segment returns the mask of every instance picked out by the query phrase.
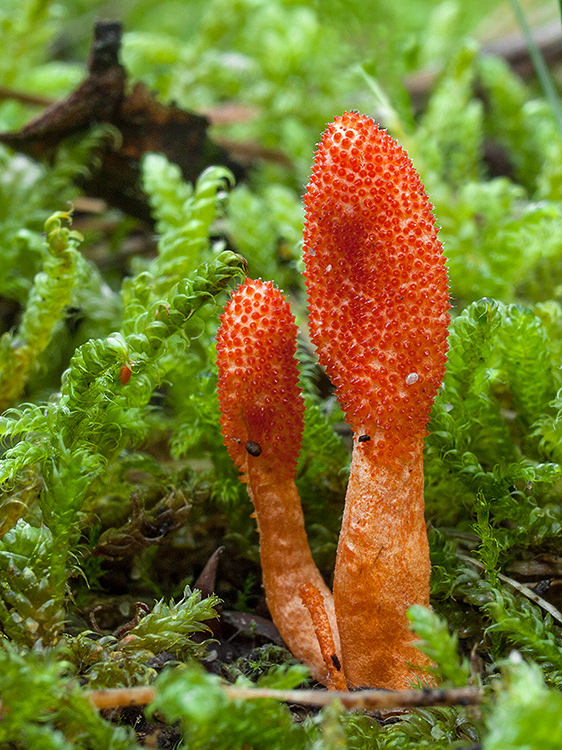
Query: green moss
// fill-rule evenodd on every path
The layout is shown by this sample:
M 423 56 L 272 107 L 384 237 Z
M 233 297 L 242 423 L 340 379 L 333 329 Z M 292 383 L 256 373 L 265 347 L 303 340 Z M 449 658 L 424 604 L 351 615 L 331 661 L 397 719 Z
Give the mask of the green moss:
M 95 168 L 94 150 L 109 133 L 103 125 L 67 141 L 50 161 L 39 163 L 0 147 L 0 403 L 4 410 L 0 418 L 0 745 L 16 748 L 137 748 L 131 732 L 100 717 L 85 697 L 84 687 L 155 685 L 152 716 L 179 723 L 185 746 L 207 748 L 461 748 L 481 743 L 485 749 L 558 747 L 562 660 L 560 623 L 508 582 L 518 570 L 544 570 L 525 583 L 555 576 L 562 531 L 562 143 L 549 105 L 500 60 L 480 55 L 479 44 L 463 36 L 479 22 L 489 3 L 377 2 L 373 9 L 351 3 L 254 0 L 152 3 L 140 0 L 127 4 L 123 57 L 132 79 L 141 79 L 164 99 L 194 109 L 240 104 L 240 119 L 214 128 L 215 137 L 241 141 L 256 157 L 244 183 L 233 187 L 231 174 L 220 165 L 205 171 L 191 186 L 161 154 L 145 155 L 141 177 L 154 217 L 155 250 L 128 258 L 128 238 L 149 231 L 111 210 L 95 220 L 76 212 L 80 233 L 71 227 L 69 201 L 80 196 L 73 179 Z M 409 616 L 440 686 L 484 684 L 483 706 L 413 710 L 392 721 L 343 711 L 340 705 L 299 714 L 279 701 L 230 701 L 218 676 L 203 671 L 200 661 L 240 686 L 298 687 L 308 677 L 283 648 L 259 641 L 224 664 L 218 645 L 205 643 L 218 602 L 189 589 L 218 545 L 226 545 L 215 584 L 225 606 L 262 611 L 258 542 L 251 504 L 222 443 L 216 394 L 215 335 L 227 291 L 246 274 L 274 280 L 290 297 L 304 334 L 306 301 L 301 270 L 302 193 L 316 140 L 333 115 L 357 107 L 376 116 L 409 151 L 432 198 L 448 262 L 453 306 L 447 376 L 434 405 L 425 452 L 426 504 L 430 527 L 432 611 L 414 607 Z M 299 356 L 307 411 L 297 478 L 314 556 L 328 579 L 333 566 L 349 464 L 342 416 L 303 335 Z M 0 11 L 0 82 L 11 89 L 54 95 L 68 91 L 81 77 L 82 66 L 69 58 L 84 44 L 97 4 L 29 1 Z M 414 110 L 402 80 L 428 63 L 437 71 L 434 84 Z M 17 128 L 36 111 L 12 99 L 0 103 L 0 129 Z M 222 642 L 249 645 L 240 634 L 217 634 Z M 101 244 L 110 263 L 95 262 Z

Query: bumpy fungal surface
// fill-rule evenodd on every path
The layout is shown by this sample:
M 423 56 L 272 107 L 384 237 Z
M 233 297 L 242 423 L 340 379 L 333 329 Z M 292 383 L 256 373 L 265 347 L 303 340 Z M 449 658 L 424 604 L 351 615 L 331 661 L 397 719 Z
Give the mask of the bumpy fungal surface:
M 313 621 L 299 594 L 301 587 L 311 585 L 316 592 L 333 638 L 333 652 L 339 660 L 341 656 L 332 595 L 317 568 L 310 552 L 300 500 L 294 477 L 302 433 L 304 404 L 298 384 L 297 363 L 295 357 L 297 329 L 287 301 L 271 282 L 247 280 L 235 293 L 225 309 L 217 336 L 218 386 L 222 430 L 226 445 L 234 462 L 241 470 L 241 479 L 247 483 L 248 493 L 254 505 L 259 534 L 263 582 L 268 608 L 284 640 L 295 656 L 307 664 L 315 678 L 329 685 L 334 680 L 327 669 Z
M 221 317 L 221 325 L 217 337 L 217 358 L 219 373 L 219 399 L 222 431 L 229 454 L 237 466 L 244 467 L 252 459 L 275 469 L 278 480 L 293 478 L 296 467 L 303 427 L 304 404 L 298 384 L 298 371 L 295 357 L 297 327 L 287 301 L 271 282 L 247 279 L 232 297 Z
M 355 434 L 352 463 L 334 573 L 334 602 L 345 675 L 351 687 L 372 686 L 390 689 L 402 688 L 421 675 L 428 661 L 413 645 L 406 612 L 413 603 L 429 606 L 430 563 L 424 515 L 423 441 L 432 403 L 445 372 L 449 299 L 446 269 L 429 201 L 407 153 L 370 119 L 355 113 L 346 113 L 328 126 L 316 153 L 313 173 L 305 195 L 306 215 L 304 239 L 311 336 Z
M 446 268 L 429 201 L 415 169 L 404 150 L 369 118 L 355 113 L 345 113 L 328 126 L 316 153 L 313 171 L 305 197 L 306 215 L 304 246 L 309 304 L 310 333 L 321 360 L 337 389 L 339 400 L 364 451 L 372 451 L 381 463 L 398 460 L 397 452 L 411 451 L 420 437 L 424 437 L 432 402 L 444 376 L 449 302 Z

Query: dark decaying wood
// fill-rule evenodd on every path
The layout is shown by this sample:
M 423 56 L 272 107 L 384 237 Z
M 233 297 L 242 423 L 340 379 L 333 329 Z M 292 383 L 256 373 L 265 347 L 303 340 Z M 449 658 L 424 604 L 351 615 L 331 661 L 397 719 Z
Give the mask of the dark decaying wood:
M 53 103 L 16 133 L 0 133 L 0 142 L 35 158 L 49 157 L 65 139 L 99 123 L 108 123 L 119 131 L 119 138 L 109 140 L 102 148 L 99 157 L 100 166 L 82 186 L 88 195 L 97 197 L 137 218 L 152 222 L 147 198 L 140 185 L 140 164 L 144 154 L 150 152 L 162 153 L 179 167 L 186 181 L 193 182 L 208 165 L 219 164 L 228 167 L 237 179 L 243 178 L 244 169 L 227 151 L 208 137 L 209 119 L 205 116 L 183 110 L 174 104 L 161 104 L 142 83 L 138 83 L 127 94 L 127 73 L 119 61 L 122 31 L 121 24 L 112 20 L 96 23 L 93 43 L 88 63 L 88 76 L 66 99 Z

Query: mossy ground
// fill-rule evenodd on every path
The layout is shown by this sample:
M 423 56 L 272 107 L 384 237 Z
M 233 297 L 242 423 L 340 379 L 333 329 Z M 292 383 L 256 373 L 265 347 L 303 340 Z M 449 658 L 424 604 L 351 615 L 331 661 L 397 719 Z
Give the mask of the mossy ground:
M 478 41 L 484 21 L 501 31 L 505 10 L 490 2 L 313 3 L 260 0 L 149 3 L 138 0 L 121 8 L 125 31 L 121 56 L 131 82 L 142 80 L 162 101 L 220 116 L 231 105 L 229 122 L 213 127 L 212 138 L 242 142 L 252 157 L 244 181 L 234 186 L 222 165 L 204 172 L 192 186 L 162 154 L 147 154 L 141 164 L 141 184 L 152 215 L 149 224 L 87 199 L 77 186 L 99 167 L 99 148 L 119 135 L 102 125 L 73 136 L 40 161 L 0 146 L 0 385 L 2 453 L 0 460 L 0 747 L 13 748 L 134 748 L 143 745 L 231 748 L 560 748 L 562 741 L 560 720 L 562 676 L 561 562 L 562 506 L 562 138 L 552 105 L 533 76 L 522 80 L 502 58 L 483 54 Z M 447 377 L 434 406 L 426 448 L 426 502 L 432 560 L 432 607 L 411 612 L 413 624 L 443 686 L 485 686 L 480 706 L 421 709 L 392 716 L 348 713 L 337 704 L 318 711 L 271 701 L 229 700 L 221 681 L 287 688 L 306 684 L 306 673 L 281 646 L 268 618 L 260 583 L 258 539 L 249 501 L 223 446 L 218 422 L 214 337 L 227 292 L 246 274 L 272 280 L 289 295 L 304 333 L 306 308 L 301 272 L 302 195 L 316 142 L 326 123 L 345 109 L 359 109 L 381 121 L 409 152 L 434 203 L 449 268 L 453 309 Z M 16 130 L 38 112 L 21 94 L 62 98 L 81 81 L 94 17 L 108 12 L 103 4 L 29 1 L 0 7 L 0 84 L 13 92 L 0 103 L 0 131 Z M 308 412 L 298 475 L 313 553 L 327 578 L 333 567 L 349 461 L 349 431 L 304 334 L 298 351 Z M 86 700 L 87 689 L 156 686 L 156 701 L 147 714 L 136 708 L 102 715 Z M 216 568 L 205 567 L 217 548 L 224 547 Z

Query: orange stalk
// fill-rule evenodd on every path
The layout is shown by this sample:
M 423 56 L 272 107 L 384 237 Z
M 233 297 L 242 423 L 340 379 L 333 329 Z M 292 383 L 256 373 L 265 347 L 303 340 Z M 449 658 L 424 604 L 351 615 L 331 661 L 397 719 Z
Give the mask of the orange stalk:
M 248 279 L 234 294 L 225 309 L 217 336 L 218 388 L 222 431 L 226 446 L 233 461 L 238 466 L 254 505 L 260 537 L 260 554 L 266 599 L 273 620 L 290 650 L 310 668 L 314 677 L 324 683 L 328 681 L 328 674 L 309 613 L 300 599 L 299 588 L 311 583 L 321 594 L 336 643 L 336 654 L 340 655 L 332 595 L 313 561 L 306 534 L 300 499 L 295 483 L 295 474 L 303 427 L 304 404 L 298 384 L 298 371 L 295 357 L 297 328 L 287 301 L 272 284 Z
M 299 594 L 303 604 L 309 612 L 323 659 L 328 675 L 326 683 L 331 690 L 347 691 L 347 684 L 337 652 L 328 616 L 326 611 L 324 598 L 318 589 L 312 583 L 306 583 L 300 587 Z
M 429 558 L 424 516 L 423 483 L 423 442 L 433 400 L 442 381 L 446 362 L 449 297 L 445 264 L 429 201 L 407 154 L 367 117 L 347 112 L 329 125 L 316 152 L 314 167 L 305 198 L 306 216 L 304 243 L 311 337 L 333 384 L 354 433 L 353 458 L 335 569 L 334 598 L 345 673 L 350 686 L 372 686 L 396 689 L 406 687 L 427 661 L 413 646 L 406 613 L 411 604 L 429 605 Z

